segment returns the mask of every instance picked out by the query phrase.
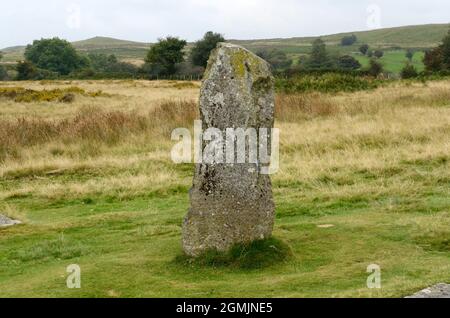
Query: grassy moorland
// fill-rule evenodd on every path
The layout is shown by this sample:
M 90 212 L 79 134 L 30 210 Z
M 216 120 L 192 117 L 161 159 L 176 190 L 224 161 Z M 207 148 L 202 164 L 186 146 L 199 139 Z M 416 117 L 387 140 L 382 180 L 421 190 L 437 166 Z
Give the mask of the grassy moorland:
M 231 296 L 254 297 L 401 297 L 438 282 L 450 282 L 450 141 L 450 80 L 426 83 L 397 83 L 369 91 L 333 94 L 277 95 L 277 125 L 281 130 L 281 170 L 272 177 L 277 214 L 274 236 L 289 246 L 292 258 L 269 267 L 251 269 L 236 267 L 186 265 L 176 261 L 181 252 L 180 236 L 182 219 L 188 209 L 188 190 L 192 181 L 193 165 L 174 165 L 170 159 L 170 131 L 176 127 L 190 127 L 197 114 L 198 83 L 127 81 L 19 82 L 0 83 L 0 88 L 20 86 L 37 91 L 58 89 L 76 93 L 73 102 L 15 100 L 11 94 L 0 98 L 0 212 L 23 221 L 23 225 L 0 229 L 0 297 L 24 296 L 77 297 L 222 297 Z M 366 287 L 368 264 L 380 264 L 382 272 L 382 288 L 374 291 Z M 82 288 L 74 291 L 66 287 L 66 267 L 71 264 L 80 264 Z

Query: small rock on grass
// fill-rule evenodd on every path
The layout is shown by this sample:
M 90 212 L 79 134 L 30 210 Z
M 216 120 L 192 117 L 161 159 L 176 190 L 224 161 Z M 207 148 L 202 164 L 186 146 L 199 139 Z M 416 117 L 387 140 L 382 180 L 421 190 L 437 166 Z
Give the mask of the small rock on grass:
M 450 284 L 446 284 L 442 283 L 443 284 L 438 284 L 434 286 L 425 289 L 411 296 L 405 297 L 408 298 L 450 298 Z
M 10 219 L 10 218 L 0 214 L 0 228 L 2 227 L 6 227 L 16 225 L 21 223 L 21 222 L 16 220 Z

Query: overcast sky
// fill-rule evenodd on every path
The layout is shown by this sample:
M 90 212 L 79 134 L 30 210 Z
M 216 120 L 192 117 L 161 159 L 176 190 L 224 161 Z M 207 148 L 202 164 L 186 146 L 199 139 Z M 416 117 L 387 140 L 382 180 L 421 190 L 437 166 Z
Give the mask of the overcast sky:
M 127 0 L 25 0 L 3 1 L 0 5 L 0 48 L 30 43 L 34 39 L 57 36 L 71 41 L 84 39 L 96 36 L 106 36 L 136 41 L 153 42 L 159 37 L 169 35 L 179 36 L 190 41 L 200 38 L 206 31 L 211 30 L 225 34 L 226 38 L 245 39 L 322 35 L 343 32 L 405 25 L 450 22 L 450 0 L 444 0 L 310 0 Z

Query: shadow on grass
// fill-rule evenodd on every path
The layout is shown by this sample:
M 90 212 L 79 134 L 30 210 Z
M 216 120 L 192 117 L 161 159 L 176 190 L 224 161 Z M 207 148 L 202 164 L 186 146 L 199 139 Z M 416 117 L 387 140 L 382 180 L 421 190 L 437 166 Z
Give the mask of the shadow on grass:
M 272 266 L 288 260 L 294 256 L 290 247 L 282 241 L 272 237 L 268 239 L 255 241 L 248 244 L 239 244 L 234 246 L 227 252 L 222 252 L 215 250 L 208 251 L 197 257 L 191 257 L 184 254 L 176 257 L 174 261 L 175 264 L 194 267 L 220 267 L 227 268 L 250 269 L 259 269 Z

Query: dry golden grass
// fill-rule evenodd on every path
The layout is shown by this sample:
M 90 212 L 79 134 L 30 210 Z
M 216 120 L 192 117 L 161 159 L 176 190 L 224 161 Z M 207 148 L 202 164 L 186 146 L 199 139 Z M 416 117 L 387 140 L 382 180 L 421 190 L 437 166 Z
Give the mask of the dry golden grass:
M 89 91 L 100 90 L 113 94 L 110 98 L 91 99 L 89 107 L 84 99 L 77 99 L 73 105 L 46 103 L 28 104 L 26 108 L 19 104 L 19 112 L 13 116 L 10 103 L 1 101 L 0 138 L 0 176 L 21 178 L 30 175 L 52 176 L 51 171 L 70 173 L 78 171 L 96 171 L 103 167 L 108 171 L 102 180 L 71 180 L 70 184 L 54 182 L 49 189 L 41 186 L 45 181 L 34 180 L 31 184 L 17 184 L 9 190 L 3 192 L 2 197 L 35 192 L 55 197 L 61 188 L 78 189 L 71 194 L 95 192 L 96 187 L 114 192 L 115 187 L 121 191 L 128 186 L 130 195 L 139 189 L 143 182 L 148 182 L 143 192 L 166 180 L 171 184 L 179 173 L 170 168 L 170 132 L 177 127 L 191 127 L 198 115 L 196 98 L 198 91 L 191 88 L 177 89 L 178 82 L 108 81 L 78 82 L 25 83 L 27 88 L 43 86 L 47 89 L 69 85 L 76 85 Z M 350 171 L 381 170 L 397 166 L 399 162 L 448 157 L 450 128 L 450 82 L 434 82 L 427 85 L 416 85 L 404 87 L 386 87 L 373 91 L 333 95 L 319 94 L 297 95 L 278 95 L 276 102 L 277 125 L 281 130 L 281 170 L 273 177 L 276 183 L 303 182 L 313 182 L 325 175 L 333 178 Z M 48 107 L 48 112 L 53 112 L 54 107 L 62 107 L 63 111 L 57 110 L 50 116 L 35 116 L 35 108 Z M 326 191 L 365 191 L 356 184 Z M 156 176 L 146 163 L 153 160 L 152 169 L 159 169 Z M 118 99 L 127 104 L 121 111 L 117 106 Z M 189 185 L 189 178 L 179 177 L 185 187 Z M 130 167 L 135 171 L 132 180 L 126 172 Z M 390 191 L 398 185 L 393 184 L 382 191 Z

